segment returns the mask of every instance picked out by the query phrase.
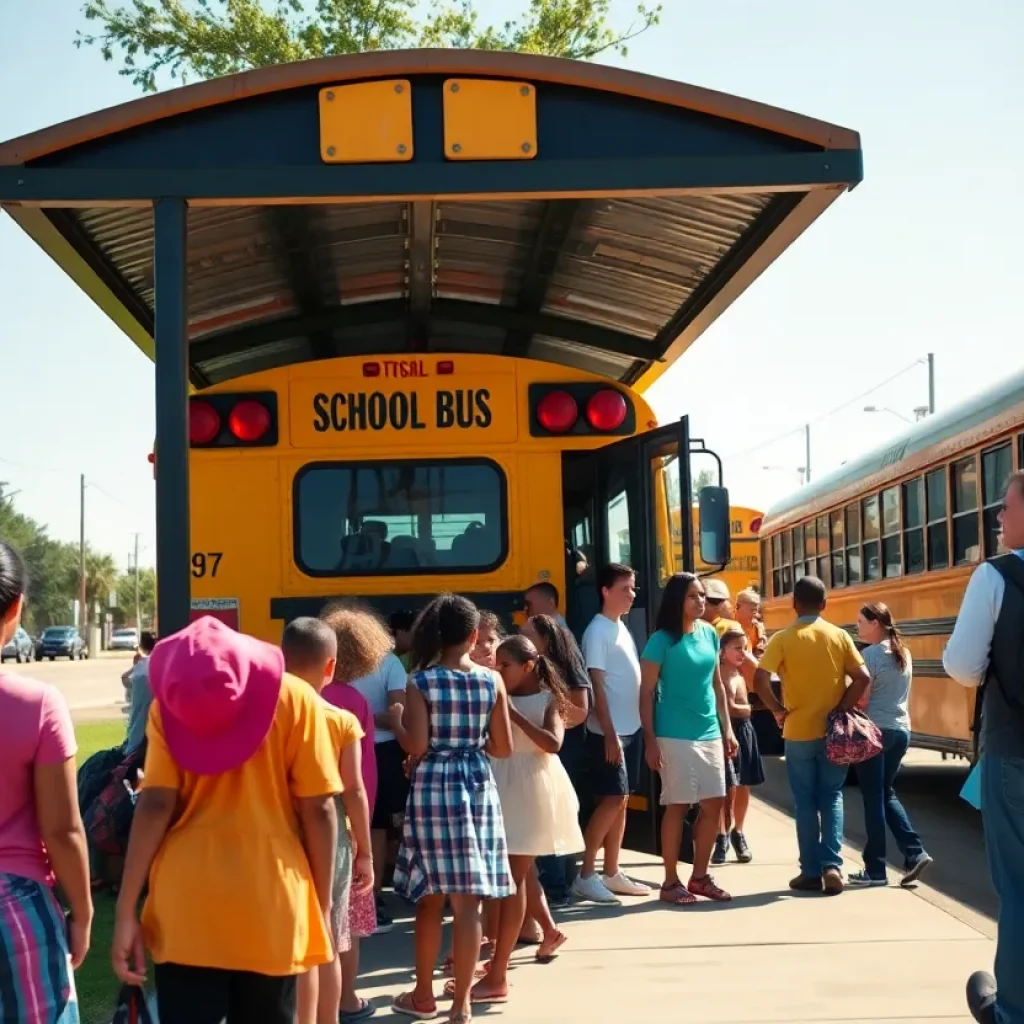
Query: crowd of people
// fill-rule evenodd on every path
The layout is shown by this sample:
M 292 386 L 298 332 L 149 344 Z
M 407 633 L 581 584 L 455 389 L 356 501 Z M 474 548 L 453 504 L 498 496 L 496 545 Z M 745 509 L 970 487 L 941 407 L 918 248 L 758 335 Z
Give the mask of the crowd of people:
M 913 882 L 931 862 L 892 786 L 908 742 L 911 660 L 886 607 L 874 603 L 861 609 L 862 654 L 846 632 L 824 621 L 825 587 L 812 576 L 796 581 L 796 623 L 766 639 L 754 590 L 732 597 L 721 581 L 680 573 L 666 581 L 652 636 L 639 651 L 627 622 L 636 594 L 634 569 L 611 563 L 596 572 L 601 608 L 577 641 L 558 612 L 559 593 L 547 582 L 526 591 L 526 622 L 509 636 L 496 616 L 457 595 L 441 594 L 418 613 L 399 612 L 386 624 L 367 608 L 343 602 L 288 625 L 277 647 L 204 617 L 156 644 L 126 680 L 145 707 L 145 757 L 118 894 L 111 963 L 124 983 L 145 986 L 149 953 L 162 1023 L 355 1024 L 375 1011 L 357 991 L 360 940 L 393 926 L 381 890 L 392 862 L 394 893 L 415 905 L 414 985 L 394 1000 L 394 1011 L 423 1020 L 440 1015 L 435 982 L 446 910 L 453 915 L 451 951 L 444 964 L 450 1021 L 466 1024 L 475 1005 L 509 1000 L 508 960 L 519 941 L 535 942 L 538 962 L 550 962 L 567 940 L 550 912 L 569 897 L 611 906 L 652 891 L 624 871 L 620 860 L 630 793 L 637 792 L 643 763 L 660 778 L 662 879 L 659 900 L 674 906 L 731 899 L 710 874 L 712 865 L 754 857 L 745 829 L 751 790 L 765 779 L 752 716 L 759 707 L 774 713 L 785 737 L 787 771 L 795 805 L 800 870 L 791 888 L 836 895 L 847 885 L 884 885 L 887 826 L 905 858 L 904 883 Z M 6 945 L 27 943 L 11 991 L 0 994 L 21 1015 L 0 1018 L 72 1024 L 72 972 L 88 952 L 92 908 L 89 857 L 75 786 L 74 735 L 67 710 L 54 688 L 0 674 L 3 772 L 16 783 L 0 795 L 0 933 Z M 859 768 L 868 836 L 862 871 L 843 876 L 841 855 L 844 769 L 826 758 L 825 735 L 829 712 L 866 704 L 867 713 L 882 730 L 884 750 Z M 17 554 L 0 543 L 0 615 L 4 640 L 18 622 L 26 579 Z M 691 871 L 679 872 L 685 829 L 692 832 Z M 57 881 L 68 911 L 67 925 L 51 888 Z M 139 743 L 133 712 L 129 743 Z

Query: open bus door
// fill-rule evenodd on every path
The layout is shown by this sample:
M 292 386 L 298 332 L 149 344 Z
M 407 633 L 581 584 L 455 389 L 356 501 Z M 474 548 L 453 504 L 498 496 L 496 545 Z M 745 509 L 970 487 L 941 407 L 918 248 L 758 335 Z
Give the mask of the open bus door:
M 589 454 L 594 484 L 593 539 L 597 563 L 618 562 L 630 565 L 636 570 L 637 596 L 627 624 L 640 651 L 653 630 L 665 583 L 675 573 L 694 571 L 694 547 L 690 457 L 696 453 L 708 453 L 702 442 L 690 438 L 688 416 L 678 422 L 616 443 Z M 638 789 L 630 798 L 626 843 L 628 847 L 656 854 L 659 842 L 658 779 L 643 764 Z M 729 505 L 727 492 L 720 486 L 703 489 L 699 502 L 701 516 L 699 525 L 702 560 L 711 564 L 729 562 Z

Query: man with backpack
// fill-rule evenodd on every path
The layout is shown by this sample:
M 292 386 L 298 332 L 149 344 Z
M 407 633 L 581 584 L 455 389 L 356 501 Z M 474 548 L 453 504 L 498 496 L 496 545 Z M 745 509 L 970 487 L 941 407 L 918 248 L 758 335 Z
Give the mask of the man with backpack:
M 987 855 L 992 881 L 999 900 L 998 932 L 994 975 L 978 971 L 967 982 L 967 999 L 973 1017 L 983 1024 L 1024 1024 L 1024 848 L 1024 471 L 1011 475 L 999 517 L 1005 553 L 987 561 L 976 569 L 967 587 L 957 621 L 942 661 L 947 673 L 961 685 L 978 688 L 976 724 L 980 713 L 979 751 L 981 774 L 981 802 Z

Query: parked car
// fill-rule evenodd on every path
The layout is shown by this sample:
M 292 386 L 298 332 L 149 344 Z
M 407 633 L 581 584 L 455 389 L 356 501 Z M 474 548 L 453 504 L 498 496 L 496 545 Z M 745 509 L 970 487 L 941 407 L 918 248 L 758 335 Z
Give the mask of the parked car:
M 115 629 L 111 634 L 109 644 L 109 649 L 113 651 L 134 651 L 138 648 L 139 642 L 139 633 L 135 628 L 127 627 Z
M 34 652 L 32 639 L 22 627 L 18 627 L 11 639 L 0 651 L 0 664 L 9 659 L 12 659 L 19 663 L 32 661 Z
M 66 657 L 70 660 L 80 660 L 87 656 L 85 642 L 75 627 L 69 626 L 51 626 L 44 630 L 42 636 L 42 656 L 52 661 L 57 657 Z

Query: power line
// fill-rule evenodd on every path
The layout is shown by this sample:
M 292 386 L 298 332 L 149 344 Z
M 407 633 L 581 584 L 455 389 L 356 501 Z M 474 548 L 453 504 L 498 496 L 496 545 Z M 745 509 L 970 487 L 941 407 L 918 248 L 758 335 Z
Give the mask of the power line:
M 889 377 L 861 393 L 807 422 L 811 425 L 817 424 L 842 411 L 897 379 L 911 370 L 925 362 L 924 358 L 918 358 Z M 791 436 L 805 431 L 807 424 L 802 424 L 744 450 L 723 456 L 723 461 L 735 460 L 757 452 Z

